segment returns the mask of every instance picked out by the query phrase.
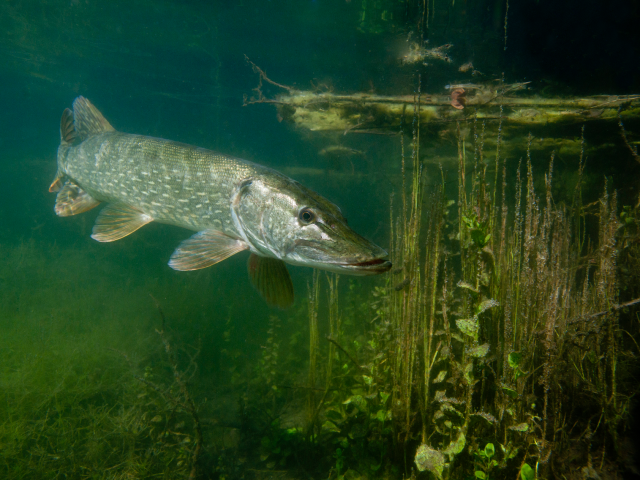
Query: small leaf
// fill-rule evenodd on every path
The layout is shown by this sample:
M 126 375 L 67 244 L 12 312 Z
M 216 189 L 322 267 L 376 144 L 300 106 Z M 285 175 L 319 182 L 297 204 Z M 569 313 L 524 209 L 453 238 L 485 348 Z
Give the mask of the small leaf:
M 479 315 L 485 311 L 500 305 L 499 304 L 496 300 L 491 299 L 487 299 L 480 303 L 476 308 L 476 315 Z
M 519 367 L 521 360 L 521 353 L 517 352 L 511 352 L 508 356 L 508 362 L 509 366 L 513 369 L 517 369 Z
M 485 357 L 488 353 L 490 347 L 488 343 L 485 343 L 485 344 L 468 349 L 467 353 L 472 356 L 476 358 L 481 358 Z
M 521 478 L 523 480 L 535 480 L 535 473 L 533 469 L 527 464 L 525 463 L 521 468 L 520 472 Z
M 463 432 L 460 431 L 456 440 L 452 441 L 449 445 L 443 452 L 444 454 L 448 455 L 452 458 L 454 456 L 458 454 L 463 450 L 466 443 L 466 438 Z
M 156 423 L 157 423 L 163 420 L 161 415 L 157 415 L 150 420 L 150 421 Z
M 442 403 L 440 407 L 442 411 L 454 414 L 462 418 L 465 416 L 449 403 Z
M 474 362 L 470 361 L 465 365 L 464 372 L 464 379 L 466 380 L 467 384 L 471 386 L 476 382 L 474 382 L 473 369 L 473 363 Z
M 440 383 L 445 380 L 447 373 L 447 371 L 445 370 L 441 370 L 437 376 L 433 381 L 432 383 Z
M 513 458 L 518 454 L 519 448 L 520 447 L 515 447 L 505 453 L 505 460 L 509 460 Z
M 485 447 L 484 451 L 487 457 L 489 458 L 493 457 L 495 453 L 495 449 L 493 444 L 491 443 L 487 443 L 487 444 Z
M 496 423 L 497 422 L 496 418 L 492 415 L 488 413 L 484 412 L 475 412 L 470 415 L 479 416 L 483 418 L 488 422 L 492 424 Z
M 447 400 L 446 395 L 446 391 L 444 390 L 439 390 L 438 392 L 437 390 L 434 396 L 434 401 L 441 402 L 443 402 Z
M 332 422 L 328 420 L 322 424 L 322 430 L 329 432 L 339 433 L 340 429 Z
M 456 324 L 460 331 L 464 334 L 471 337 L 477 341 L 478 333 L 479 325 L 478 327 L 478 322 L 476 318 L 471 318 L 467 319 L 457 319 Z
M 485 236 L 484 232 L 480 229 L 473 229 L 470 233 L 471 238 L 478 248 L 483 248 L 486 244 L 490 238 L 490 234 L 485 237 Z
M 414 460 L 419 471 L 428 471 L 434 474 L 437 478 L 441 480 L 445 462 L 445 458 L 441 452 L 433 449 L 426 444 L 422 444 L 418 449 L 415 456 L 415 460 Z
M 365 399 L 360 395 L 354 395 L 342 403 L 345 404 L 353 404 L 359 410 L 364 412 L 366 410 L 367 404 Z
M 474 473 L 476 478 L 480 479 L 481 480 L 485 480 L 486 477 L 484 472 L 480 471 L 475 471 Z
M 522 423 L 517 425 L 508 427 L 509 430 L 521 432 L 527 432 L 529 428 L 529 425 L 526 423 Z
M 458 341 L 462 343 L 464 343 L 464 339 L 460 334 L 453 332 L 452 331 L 451 335 L 453 339 Z
M 376 414 L 374 418 L 375 419 L 381 422 L 383 422 L 386 420 L 387 416 L 387 412 L 384 411 L 386 410 L 380 409 Z
M 373 381 L 373 378 L 369 376 L 365 375 L 363 375 L 363 377 L 365 384 L 369 386 L 372 385 Z
M 457 287 L 469 290 L 474 293 L 478 294 L 479 292 L 479 290 L 477 289 L 472 285 L 468 283 L 463 281 L 459 281 L 457 285 Z
M 502 388 L 503 392 L 512 398 L 517 398 L 518 396 L 518 392 L 509 387 L 503 385 L 501 388 Z

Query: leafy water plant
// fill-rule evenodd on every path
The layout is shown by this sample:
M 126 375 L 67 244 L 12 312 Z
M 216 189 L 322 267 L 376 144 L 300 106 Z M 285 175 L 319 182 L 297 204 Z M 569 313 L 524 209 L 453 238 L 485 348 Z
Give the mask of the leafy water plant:
M 521 480 L 535 480 L 536 476 L 534 470 L 526 463 L 524 463 L 520 469 L 520 476 Z
M 363 376 L 381 391 L 391 393 L 390 432 L 395 450 L 410 455 L 411 444 L 420 438 L 420 445 L 413 457 L 418 470 L 431 472 L 436 478 L 459 478 L 473 457 L 478 478 L 519 470 L 524 479 L 535 475 L 529 464 L 534 460 L 537 472 L 568 468 L 560 462 L 563 450 L 570 447 L 567 422 L 588 425 L 587 419 L 575 415 L 570 405 L 577 395 L 608 428 L 598 425 L 602 463 L 610 446 L 614 456 L 618 426 L 624 421 L 628 395 L 619 394 L 616 367 L 624 346 L 618 333 L 621 309 L 616 271 L 618 249 L 635 245 L 633 209 L 626 207 L 618 222 L 616 194 L 605 184 L 600 200 L 588 208 L 582 205 L 581 181 L 584 163 L 582 153 L 577 160 L 578 179 L 571 209 L 554 201 L 552 191 L 554 156 L 551 157 L 540 197 L 534 184 L 533 161 L 528 147 L 526 161 L 518 164 L 513 202 L 508 201 L 507 163 L 500 159 L 501 137 L 497 142 L 494 183 L 489 183 L 483 149 L 486 124 L 477 121 L 473 123 L 473 158 L 469 175 L 466 145 L 459 127 L 458 200 L 447 200 L 444 187 L 425 195 L 419 153 L 419 124 L 414 121 L 414 139 L 410 161 L 413 177 L 402 192 L 397 218 L 392 213 L 392 255 L 404 278 L 396 289 L 391 279 L 386 287 L 376 287 L 374 308 L 378 337 L 369 357 L 389 367 L 389 377 Z M 481 438 L 491 438 L 481 450 L 477 445 Z M 637 327 L 626 326 L 634 330 L 628 337 L 638 337 Z M 348 397 L 348 403 L 360 402 L 360 397 Z M 369 405 L 362 396 L 362 410 Z M 584 462 L 592 453 L 583 451 Z M 598 234 L 588 239 L 587 230 Z M 457 215 L 449 209 L 457 204 Z M 493 445 L 500 445 L 498 456 Z
M 487 443 L 483 449 L 479 449 L 474 453 L 475 461 L 475 467 L 474 476 L 481 480 L 489 480 L 491 471 L 498 465 L 498 461 L 493 458 L 495 455 L 495 449 L 493 443 Z
M 440 479 L 464 478 L 470 470 L 476 478 L 501 478 L 515 476 L 528 480 L 591 462 L 595 450 L 602 464 L 616 452 L 618 426 L 623 424 L 633 386 L 625 384 L 626 393 L 620 393 L 619 366 L 634 341 L 622 342 L 620 322 L 624 319 L 627 338 L 638 339 L 638 327 L 621 315 L 626 304 L 620 301 L 618 275 L 622 251 L 631 264 L 637 256 L 636 210 L 628 207 L 618 216 L 616 195 L 605 182 L 599 200 L 585 206 L 582 201 L 583 152 L 576 160 L 575 194 L 558 203 L 553 196 L 554 155 L 549 159 L 547 170 L 536 185 L 530 135 L 526 141 L 524 159 L 514 165 L 500 158 L 504 142 L 498 129 L 495 158 L 485 159 L 485 123 L 477 119 L 465 128 L 458 124 L 458 160 L 457 193 L 449 191 L 441 169 L 442 184 L 426 190 L 420 152 L 420 123 L 414 122 L 409 154 L 401 136 L 403 187 L 398 200 L 392 198 L 390 251 L 396 266 L 386 285 L 375 286 L 366 305 L 372 318 L 365 334 L 356 333 L 357 291 L 351 287 L 343 303 L 349 307 L 339 311 L 335 299 L 330 301 L 331 326 L 340 317 L 341 329 L 330 329 L 329 342 L 320 342 L 319 278 L 310 288 L 310 337 L 307 409 L 313 434 L 306 436 L 337 476 L 377 475 L 394 470 L 409 476 L 411 465 Z M 586 433 L 569 433 L 568 424 L 578 426 L 598 441 L 573 456 L 572 465 L 563 461 L 564 452 L 577 448 Z M 578 400 L 589 416 L 579 416 L 571 406 Z M 420 115 L 420 92 L 416 94 L 413 115 Z M 626 286 L 629 292 L 639 288 L 633 277 Z M 323 373 L 319 365 L 323 362 L 329 366 Z M 465 130 L 473 136 L 468 144 Z

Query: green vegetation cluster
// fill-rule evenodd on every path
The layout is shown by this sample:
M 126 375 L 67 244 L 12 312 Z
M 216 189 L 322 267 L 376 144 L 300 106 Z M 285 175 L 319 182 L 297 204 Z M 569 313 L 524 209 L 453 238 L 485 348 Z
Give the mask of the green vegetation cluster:
M 0 307 L 0 477 L 6 479 L 89 478 L 188 478 L 193 467 L 193 454 L 199 443 L 191 413 L 183 404 L 185 400 L 180 381 L 193 373 L 193 365 L 177 377 L 172 370 L 176 360 L 159 348 L 164 346 L 153 332 L 153 325 L 159 326 L 159 320 L 149 317 L 151 300 L 131 284 L 131 296 L 120 294 L 120 301 L 105 306 L 108 291 L 117 292 L 121 281 L 108 275 L 93 285 L 92 265 L 85 251 L 67 251 L 29 241 L 18 246 L 1 245 L 4 260 L 0 272 L 2 299 Z
M 421 158 L 418 121 L 407 153 L 402 143 L 403 189 L 392 198 L 389 218 L 393 271 L 375 284 L 315 271 L 308 284 L 308 298 L 289 312 L 275 312 L 252 339 L 231 308 L 221 340 L 220 358 L 207 347 L 185 348 L 169 333 L 161 308 L 148 298 L 149 287 L 124 280 L 117 270 L 96 276 L 86 251 L 63 251 L 31 242 L 12 247 L 3 245 L 0 356 L 0 478 L 243 478 L 302 477 L 353 480 L 369 478 L 520 479 L 618 477 L 624 468 L 631 400 L 638 390 L 637 373 L 640 291 L 640 205 L 620 205 L 606 178 L 595 201 L 589 200 L 582 185 L 595 183 L 586 174 L 583 137 L 572 180 L 563 179 L 564 201 L 554 201 L 554 156 L 544 173 L 536 173 L 531 147 L 515 166 L 504 160 L 500 126 L 489 155 L 485 150 L 486 123 L 477 119 L 457 128 L 458 162 L 457 191 L 447 191 L 444 171 L 441 185 L 428 187 Z M 195 294 L 157 283 L 154 294 L 182 305 L 184 315 L 198 309 L 185 300 Z M 219 361 L 221 376 L 215 384 L 208 377 Z M 118 292 L 117 301 L 105 308 L 106 292 Z M 199 335 L 183 324 L 180 332 L 190 339 Z M 253 342 L 259 355 L 251 357 L 247 341 Z M 513 166 L 515 182 L 506 173 Z
M 500 126 L 491 160 L 484 150 L 485 122 L 471 120 L 472 143 L 469 147 L 458 124 L 458 192 L 451 198 L 445 194 L 445 182 L 427 192 L 420 158 L 419 127 L 416 123 L 410 154 L 402 154 L 403 172 L 408 172 L 402 193 L 392 200 L 390 221 L 394 270 L 373 292 L 354 281 L 322 274 L 309 287 L 307 361 L 302 369 L 290 350 L 302 350 L 299 329 L 290 341 L 281 329 L 270 330 L 271 336 L 255 380 L 271 387 L 270 394 L 247 397 L 257 410 L 268 397 L 270 423 L 264 425 L 264 470 L 289 467 L 311 477 L 321 474 L 335 479 L 420 477 L 442 479 L 549 478 L 581 476 L 618 478 L 634 460 L 626 456 L 631 402 L 638 389 L 636 375 L 640 330 L 638 289 L 639 205 L 618 206 L 617 194 L 603 177 L 597 201 L 583 203 L 585 177 L 584 132 L 569 194 L 557 204 L 553 194 L 554 154 L 545 173 L 534 174 L 529 137 L 526 156 L 518 162 L 515 183 L 508 180 Z M 338 299 L 338 281 L 348 283 Z

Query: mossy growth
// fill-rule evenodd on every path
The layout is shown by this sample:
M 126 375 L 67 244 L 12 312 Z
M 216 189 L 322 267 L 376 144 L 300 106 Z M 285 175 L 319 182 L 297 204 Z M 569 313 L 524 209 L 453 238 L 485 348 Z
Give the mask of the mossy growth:
M 100 290 L 90 280 L 83 282 L 73 281 L 79 277 L 90 279 L 92 266 L 82 250 L 65 250 L 29 241 L 17 246 L 1 245 L 5 260 L 0 270 L 3 286 L 0 346 L 2 361 L 0 365 L 0 477 L 8 479 L 29 478 L 187 478 L 193 466 L 192 458 L 196 437 L 190 415 L 167 399 L 167 394 L 179 399 L 180 393 L 161 348 L 163 343 L 151 336 L 154 321 L 142 312 L 139 300 L 126 303 L 124 295 L 108 309 L 104 307 L 105 291 L 117 291 L 117 279 L 105 279 Z M 163 385 L 162 395 L 152 385 Z M 135 316 L 140 322 L 130 322 L 131 316 Z M 121 352 L 129 352 L 126 361 Z

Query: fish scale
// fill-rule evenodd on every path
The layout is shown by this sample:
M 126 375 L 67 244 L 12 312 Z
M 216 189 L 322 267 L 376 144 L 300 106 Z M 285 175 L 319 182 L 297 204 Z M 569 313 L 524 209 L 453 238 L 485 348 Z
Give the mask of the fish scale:
M 104 242 L 119 240 L 152 221 L 179 226 L 199 232 L 180 244 L 171 257 L 169 265 L 176 270 L 193 270 L 208 267 L 244 250 L 251 251 L 248 268 L 250 280 L 268 303 L 284 308 L 293 303 L 293 286 L 285 264 L 309 266 L 352 275 L 374 275 L 388 271 L 391 265 L 384 250 L 360 236 L 349 228 L 338 207 L 316 193 L 274 170 L 248 161 L 174 141 L 116 131 L 87 99 L 79 96 L 74 102 L 74 110 L 65 109 L 60 124 L 61 144 L 58 150 L 58 172 L 49 190 L 58 192 L 55 211 L 59 216 L 71 216 L 87 211 L 102 203 L 108 204 L 97 217 L 91 238 Z
M 79 182 L 92 197 L 103 202 L 125 201 L 152 217 L 155 221 L 187 228 L 198 231 L 210 228 L 222 229 L 225 233 L 237 235 L 231 219 L 229 200 L 236 185 L 244 178 L 271 175 L 275 173 L 264 167 L 204 149 L 168 140 L 116 132 L 108 132 L 91 137 L 76 147 L 70 147 L 66 162 L 63 166 L 66 173 Z

